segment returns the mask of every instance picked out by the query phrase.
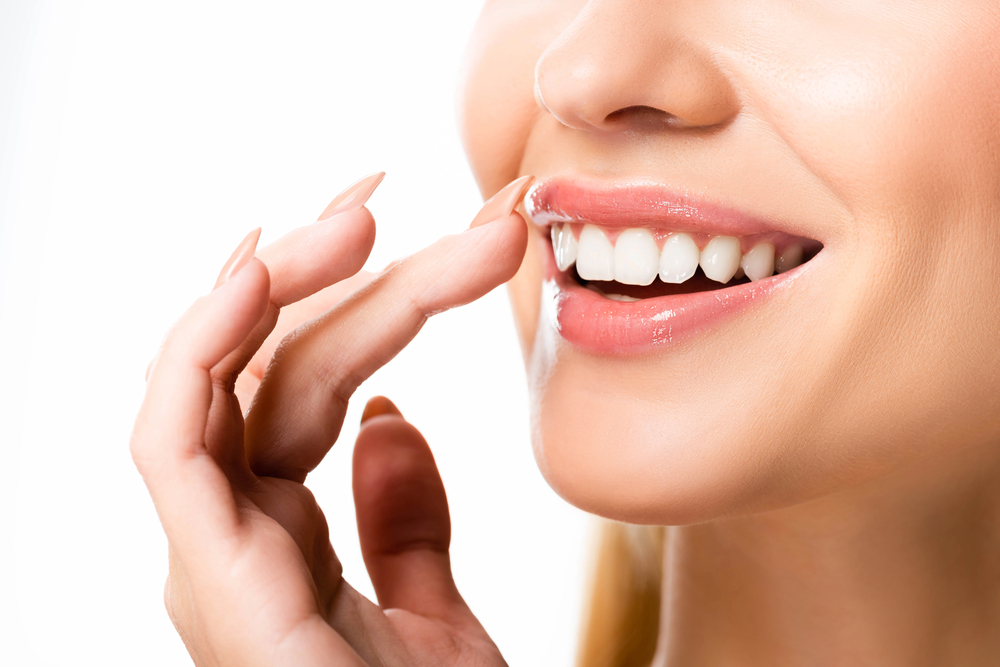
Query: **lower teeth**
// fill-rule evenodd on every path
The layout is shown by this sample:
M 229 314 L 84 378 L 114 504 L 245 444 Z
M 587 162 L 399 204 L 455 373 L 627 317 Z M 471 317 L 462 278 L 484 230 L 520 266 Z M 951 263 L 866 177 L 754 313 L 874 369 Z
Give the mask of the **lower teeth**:
M 641 300 L 638 298 L 620 294 L 605 293 L 602 295 L 609 299 L 622 302 L 635 302 Z

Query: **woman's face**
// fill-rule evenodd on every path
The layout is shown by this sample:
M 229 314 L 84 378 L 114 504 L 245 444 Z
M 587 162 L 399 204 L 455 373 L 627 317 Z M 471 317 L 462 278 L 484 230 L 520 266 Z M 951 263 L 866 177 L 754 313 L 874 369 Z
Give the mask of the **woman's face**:
M 997 0 L 671 0 L 495 0 L 487 3 L 470 44 L 460 117 L 466 149 L 483 193 L 489 196 L 521 173 L 537 175 L 524 209 L 534 236 L 510 291 L 529 375 L 536 457 L 549 483 L 570 502 L 600 515 L 640 523 L 684 523 L 786 505 L 867 480 L 918 457 L 1000 441 L 1000 34 Z

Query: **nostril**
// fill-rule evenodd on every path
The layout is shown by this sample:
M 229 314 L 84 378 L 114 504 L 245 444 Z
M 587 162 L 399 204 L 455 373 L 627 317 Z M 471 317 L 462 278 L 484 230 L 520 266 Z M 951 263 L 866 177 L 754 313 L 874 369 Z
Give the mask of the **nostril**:
M 682 120 L 672 114 L 657 108 L 643 105 L 637 105 L 611 112 L 603 121 L 609 125 L 630 125 L 645 129 L 658 129 L 665 125 L 670 126 L 672 122 Z
M 661 110 L 650 106 L 642 105 L 636 105 L 619 109 L 609 114 L 606 119 L 609 122 L 614 122 L 631 118 L 647 118 L 659 120 L 663 120 L 667 117 L 673 115 Z
M 696 126 L 693 122 L 657 108 L 644 105 L 635 105 L 616 110 L 605 118 L 605 123 L 611 127 L 631 126 L 630 129 L 657 130 L 665 127 L 673 129 L 683 129 Z

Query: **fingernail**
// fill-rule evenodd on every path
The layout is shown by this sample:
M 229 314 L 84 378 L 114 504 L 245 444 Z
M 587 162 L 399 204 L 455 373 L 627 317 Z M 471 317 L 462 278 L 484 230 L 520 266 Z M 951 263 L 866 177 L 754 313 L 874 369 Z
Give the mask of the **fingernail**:
M 520 202 L 534 178 L 530 175 L 525 175 L 511 182 L 485 203 L 470 225 L 470 229 L 477 227 L 497 219 L 504 218 L 511 214 Z
M 362 178 L 350 186 L 333 199 L 316 221 L 323 221 L 339 213 L 364 206 L 385 175 L 385 172 L 379 172 Z
M 253 258 L 261 232 L 261 228 L 257 228 L 249 233 L 239 245 L 221 270 L 215 285 L 213 289 L 217 288 L 226 282 Z
M 402 415 L 398 408 L 387 398 L 383 396 L 375 396 L 368 401 L 364 409 L 361 419 L 361 424 L 370 419 L 377 416 L 389 414 L 396 415 L 401 417 Z

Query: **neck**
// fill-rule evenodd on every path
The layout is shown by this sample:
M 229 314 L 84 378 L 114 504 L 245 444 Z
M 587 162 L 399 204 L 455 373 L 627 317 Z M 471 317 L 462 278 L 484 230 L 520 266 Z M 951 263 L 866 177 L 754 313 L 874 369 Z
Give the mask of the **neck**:
M 779 511 L 671 529 L 667 532 L 660 638 L 654 665 L 666 667 L 685 665 L 816 665 L 873 664 L 885 666 L 994 664 L 1000 649 L 1000 494 L 1000 458 L 992 448 L 963 452 L 947 461 L 925 461 L 910 470 L 847 491 Z

